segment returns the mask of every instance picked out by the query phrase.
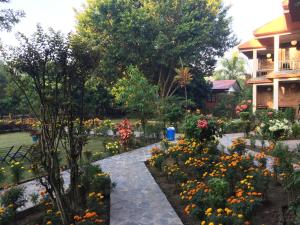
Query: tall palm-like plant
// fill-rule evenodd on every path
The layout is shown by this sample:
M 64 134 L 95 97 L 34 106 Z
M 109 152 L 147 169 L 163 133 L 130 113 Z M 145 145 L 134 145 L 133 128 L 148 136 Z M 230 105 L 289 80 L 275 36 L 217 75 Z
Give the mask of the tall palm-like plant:
M 231 58 L 225 58 L 220 61 L 221 68 L 215 71 L 214 78 L 217 80 L 225 80 L 238 79 L 245 75 L 246 71 L 245 65 L 246 67 L 246 61 L 237 54 L 239 53 L 234 53 Z
M 191 73 L 190 72 L 190 68 L 186 67 L 183 67 L 183 64 L 182 67 L 178 69 L 175 69 L 176 74 L 175 79 L 179 84 L 181 88 L 184 88 L 185 92 L 186 107 L 186 109 L 188 104 L 187 87 L 193 79 L 193 77 Z

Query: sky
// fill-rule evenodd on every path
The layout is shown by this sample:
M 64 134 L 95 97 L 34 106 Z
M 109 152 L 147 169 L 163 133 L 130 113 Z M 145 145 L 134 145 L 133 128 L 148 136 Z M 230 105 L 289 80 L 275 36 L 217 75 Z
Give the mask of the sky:
M 26 17 L 22 19 L 20 23 L 16 25 L 11 33 L 4 32 L 0 32 L 0 38 L 5 45 L 12 45 L 16 44 L 15 33 L 19 31 L 27 35 L 31 34 L 35 29 L 37 23 L 39 23 L 45 28 L 52 27 L 56 30 L 60 30 L 66 33 L 74 31 L 76 22 L 74 9 L 80 10 L 86 0 L 11 0 L 11 4 L 0 4 L 0 8 L 6 5 L 5 8 L 21 9 L 25 11 Z M 224 0 L 226 5 L 231 5 L 230 14 L 233 18 L 233 30 L 241 42 L 247 41 L 247 40 L 252 38 L 252 32 L 257 28 L 282 14 L 282 6 L 281 4 L 282 0 Z

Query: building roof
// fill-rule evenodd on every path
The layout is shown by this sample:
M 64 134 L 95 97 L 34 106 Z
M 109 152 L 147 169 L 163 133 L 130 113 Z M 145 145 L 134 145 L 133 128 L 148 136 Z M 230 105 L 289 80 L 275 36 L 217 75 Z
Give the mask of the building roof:
M 284 14 L 281 16 L 267 23 L 254 31 L 254 39 L 248 41 L 238 46 L 239 50 L 249 50 L 263 48 L 265 47 L 266 43 L 264 43 L 264 40 L 268 40 L 268 38 L 266 38 L 276 34 L 293 33 L 299 31 L 300 31 L 300 5 L 296 6 L 295 1 L 296 0 L 284 0 L 282 3 Z
M 253 39 L 250 40 L 238 46 L 239 49 L 241 50 L 254 49 L 258 49 L 265 48 L 264 44 L 263 46 L 262 43 L 258 40 L 253 38 Z
M 292 21 L 292 19 L 290 13 L 286 13 L 288 14 L 283 15 L 268 23 L 259 28 L 254 31 L 254 36 L 257 37 L 266 36 L 270 35 L 286 33 L 298 30 L 300 30 L 300 21 Z
M 212 82 L 213 84 L 212 90 L 228 90 L 233 86 L 237 84 L 239 87 L 239 82 L 238 84 L 237 80 L 216 80 Z

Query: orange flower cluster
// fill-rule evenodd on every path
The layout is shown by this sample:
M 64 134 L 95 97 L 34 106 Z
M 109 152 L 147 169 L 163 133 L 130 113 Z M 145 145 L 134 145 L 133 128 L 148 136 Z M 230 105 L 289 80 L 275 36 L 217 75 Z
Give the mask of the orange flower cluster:
M 190 215 L 191 211 L 196 208 L 196 205 L 194 204 L 189 204 L 185 207 L 184 211 L 186 215 Z
M 209 159 L 210 158 L 204 157 L 200 158 L 196 158 L 190 157 L 189 159 L 185 161 L 185 165 L 197 168 L 201 168 L 202 167 L 206 164 Z
M 201 190 L 206 193 L 207 193 L 210 191 L 208 187 L 204 182 L 200 182 L 196 180 L 190 180 L 186 182 L 181 184 L 182 191 L 180 194 L 181 199 L 184 200 L 192 200 L 193 197 Z
M 100 219 L 100 218 L 96 212 L 91 212 L 87 211 L 83 216 L 75 215 L 73 219 L 74 219 L 74 221 L 79 223 L 80 222 L 86 222 L 88 221 L 96 223 L 103 223 L 106 221 L 102 219 Z

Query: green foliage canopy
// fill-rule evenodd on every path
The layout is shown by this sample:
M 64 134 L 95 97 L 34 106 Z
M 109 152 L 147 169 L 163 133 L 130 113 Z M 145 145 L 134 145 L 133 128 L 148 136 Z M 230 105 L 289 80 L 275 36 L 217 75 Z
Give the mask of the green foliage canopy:
M 126 73 L 127 76 L 118 80 L 118 81 L 112 89 L 112 95 L 114 96 L 117 103 L 120 104 L 127 110 L 131 113 L 136 114 L 141 120 L 144 124 L 148 118 L 149 119 L 155 112 L 156 108 L 155 106 L 157 102 L 158 97 L 157 92 L 157 86 L 152 85 L 144 76 L 138 69 L 138 68 L 133 66 L 129 66 Z
M 142 0 L 138 1 L 132 0 L 88 0 L 84 10 L 77 15 L 78 22 L 77 31 L 81 37 L 94 45 L 101 52 L 100 67 L 100 73 L 108 79 L 113 79 L 122 75 L 122 71 L 130 64 L 135 65 L 141 70 L 150 81 L 158 84 L 160 96 L 167 96 L 168 90 L 176 74 L 174 69 L 181 66 L 179 59 L 182 59 L 183 64 L 190 67 L 193 75 L 201 77 L 204 75 L 212 74 L 216 61 L 216 57 L 221 57 L 230 48 L 236 44 L 236 39 L 232 36 L 232 32 L 230 28 L 231 18 L 227 16 L 228 8 L 224 7 L 221 0 L 214 1 L 210 0 L 191 0 L 187 1 L 177 0 Z

